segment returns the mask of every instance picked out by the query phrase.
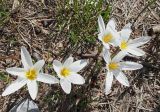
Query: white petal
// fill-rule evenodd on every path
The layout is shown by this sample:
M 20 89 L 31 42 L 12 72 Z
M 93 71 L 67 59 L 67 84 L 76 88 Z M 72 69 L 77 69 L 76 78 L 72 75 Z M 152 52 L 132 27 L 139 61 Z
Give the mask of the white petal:
M 137 56 L 141 56 L 145 55 L 145 52 L 138 48 L 130 48 L 130 46 L 127 50 L 128 52 L 132 54 Z
M 35 80 L 33 81 L 29 81 L 27 82 L 28 90 L 30 95 L 33 100 L 36 98 L 38 91 L 38 86 L 36 81 Z
M 33 67 L 35 69 L 39 72 L 42 68 L 44 66 L 45 62 L 44 60 L 40 60 L 34 64 Z
M 109 21 L 107 25 L 107 28 L 111 28 L 113 30 L 117 29 L 116 28 L 115 20 L 113 18 L 110 20 Z
M 110 47 L 109 43 L 107 43 L 103 42 L 104 48 L 109 50 L 110 48 Z
M 56 60 L 54 60 L 53 63 L 53 67 L 57 74 L 59 74 L 60 70 L 62 66 L 62 63 L 60 61 Z
M 112 61 L 114 62 L 118 62 L 122 60 L 127 54 L 127 52 L 125 51 L 120 51 L 117 55 L 113 57 Z
M 71 90 L 71 84 L 68 80 L 64 79 L 60 79 L 60 84 L 65 93 L 69 94 Z
M 7 68 L 6 71 L 12 75 L 18 76 L 24 78 L 25 76 L 25 72 L 24 68 L 19 68 L 13 67 L 11 68 Z
M 107 74 L 105 84 L 105 93 L 106 95 L 110 93 L 111 88 L 113 79 L 113 76 L 112 72 L 107 72 Z
M 131 29 L 132 24 L 131 23 L 127 23 L 123 28 L 124 29 Z
M 87 65 L 87 61 L 85 60 L 79 60 L 74 62 L 68 67 L 72 70 L 70 71 L 77 72 L 78 72 L 82 69 Z
M 51 84 L 59 83 L 59 80 L 53 76 L 46 74 L 40 73 L 37 78 L 37 82 L 38 81 Z
M 151 37 L 147 36 L 142 36 L 144 37 L 137 38 L 129 42 L 129 46 L 138 47 L 148 42 L 149 40 L 150 42 Z
M 110 43 L 114 46 L 117 46 L 118 45 L 119 35 L 116 29 L 116 24 L 114 19 L 112 17 L 111 21 L 110 19 L 107 25 L 106 30 L 107 31 L 112 34 L 113 38 Z
M 80 84 L 80 85 L 85 83 L 85 80 L 81 75 L 77 74 L 73 74 L 75 73 L 72 74 L 66 78 L 72 83 L 75 84 Z
M 101 42 L 102 40 L 103 34 L 101 33 L 98 34 L 98 38 Z
M 11 83 L 5 90 L 2 94 L 2 96 L 5 96 L 15 92 L 16 91 L 23 87 L 27 82 L 28 81 L 22 78 L 18 77 L 18 79 Z
M 143 66 L 140 64 L 133 62 L 126 61 L 124 62 L 120 62 L 121 69 L 124 70 L 134 70 L 141 69 Z
M 110 54 L 109 50 L 104 48 L 103 49 L 103 57 L 106 63 L 109 63 L 111 61 Z
M 63 66 L 67 67 L 71 65 L 73 62 L 73 57 L 70 57 L 67 59 L 66 60 L 63 65 Z
M 123 29 L 119 32 L 120 34 L 120 36 L 122 40 L 128 41 L 129 38 L 132 31 L 131 29 Z
M 122 84 L 126 86 L 129 86 L 129 83 L 127 78 L 124 74 L 123 72 L 119 72 L 119 74 L 114 74 L 115 78 Z
M 110 28 L 111 29 L 107 28 L 106 30 L 107 30 L 111 33 L 113 37 L 111 41 L 109 43 L 113 46 L 115 47 L 118 46 L 119 40 L 120 40 L 120 36 L 118 32 L 117 31 Z
M 99 29 L 101 33 L 105 31 L 105 25 L 102 17 L 101 14 L 98 18 L 98 21 Z
M 28 51 L 27 51 L 25 47 L 21 47 L 21 57 L 24 68 L 27 70 L 32 66 L 33 66 L 32 60 L 30 55 Z

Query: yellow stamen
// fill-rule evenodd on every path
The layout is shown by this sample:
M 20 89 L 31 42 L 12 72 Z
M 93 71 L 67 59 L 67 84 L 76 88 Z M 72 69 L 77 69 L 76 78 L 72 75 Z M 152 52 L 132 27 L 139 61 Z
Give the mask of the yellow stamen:
M 104 36 L 103 36 L 102 40 L 106 43 L 110 42 L 111 41 L 113 37 L 112 34 L 108 33 L 110 34 L 108 34 Z
M 127 48 L 127 46 L 128 46 L 126 41 L 124 39 L 121 43 L 120 48 L 121 49 L 123 50 Z
M 37 71 L 34 69 L 30 69 L 26 72 L 25 76 L 30 80 L 33 80 L 37 78 Z
M 69 76 L 71 71 L 69 69 L 65 68 L 64 67 L 61 71 L 61 75 L 65 77 Z
M 114 70 L 118 68 L 119 67 L 118 63 L 112 62 L 110 64 L 109 62 L 108 68 L 109 66 L 109 70 Z

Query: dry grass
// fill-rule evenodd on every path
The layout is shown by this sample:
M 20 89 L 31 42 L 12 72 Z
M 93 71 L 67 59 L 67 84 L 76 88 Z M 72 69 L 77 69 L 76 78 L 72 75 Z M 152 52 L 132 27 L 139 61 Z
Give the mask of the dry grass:
M 107 112 L 159 112 L 160 110 L 160 45 L 159 47 L 160 39 L 160 33 L 152 34 L 152 40 L 143 47 L 146 52 L 146 56 L 139 58 L 134 58 L 126 57 L 127 60 L 137 61 L 145 66 L 141 69 L 133 72 L 126 72 L 132 85 L 128 88 L 120 85 L 118 82 L 114 81 L 112 89 L 112 93 L 107 96 L 104 95 L 104 83 L 105 75 L 104 62 L 101 57 L 101 51 L 102 47 L 100 42 L 97 39 L 97 17 L 101 12 L 105 17 L 107 23 L 109 6 L 106 4 L 94 10 L 92 9 L 88 15 L 79 13 L 74 10 L 81 8 L 82 7 L 74 7 L 70 8 L 66 2 L 62 0 L 60 2 L 57 0 L 46 0 L 45 5 L 41 1 L 27 0 L 21 0 L 21 5 L 15 10 L 11 11 L 13 0 L 9 0 L 5 2 L 7 8 L 6 13 L 11 12 L 10 15 L 0 27 L 0 70 L 1 70 L 0 74 L 3 80 L 0 80 L 0 94 L 3 92 L 6 86 L 10 81 L 15 80 L 15 78 L 6 74 L 5 69 L 8 67 L 21 66 L 20 59 L 20 48 L 22 45 L 27 47 L 35 61 L 42 58 L 46 60 L 46 65 L 43 70 L 49 74 L 56 75 L 52 67 L 52 61 L 55 59 L 64 60 L 71 54 L 77 59 L 89 59 L 89 65 L 80 73 L 86 78 L 86 84 L 82 86 L 73 86 L 71 94 L 67 95 L 62 91 L 59 85 L 54 85 L 50 86 L 46 84 L 39 84 L 40 88 L 36 102 L 42 112 Z M 135 21 L 137 16 L 141 11 L 148 4 L 147 0 L 115 0 L 111 2 L 112 12 L 110 18 L 115 18 L 117 22 L 117 26 L 119 30 L 127 23 L 129 22 L 133 23 L 135 20 L 131 39 L 143 35 L 147 35 L 149 30 L 155 25 L 160 24 L 160 3 L 158 0 L 141 13 L 138 19 Z M 0 96 L 0 112 L 8 112 L 9 110 L 15 103 L 28 96 L 28 92 L 24 88 L 9 96 L 5 97 Z M 89 18 L 82 18 L 87 16 Z

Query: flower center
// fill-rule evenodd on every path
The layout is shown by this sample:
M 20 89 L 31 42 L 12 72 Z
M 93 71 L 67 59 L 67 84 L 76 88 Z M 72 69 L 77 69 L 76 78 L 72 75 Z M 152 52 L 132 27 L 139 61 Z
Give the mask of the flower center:
M 37 78 L 37 71 L 34 69 L 30 69 L 26 72 L 25 76 L 30 80 L 33 80 Z
M 69 76 L 71 71 L 69 69 L 65 68 L 64 67 L 61 71 L 61 75 L 65 77 Z
M 128 46 L 126 41 L 124 39 L 121 43 L 120 48 L 121 49 L 123 50 L 127 48 L 127 46 Z
M 109 63 L 108 68 L 109 66 L 109 70 L 114 70 L 118 68 L 119 67 L 118 63 L 114 62 L 110 62 L 112 63 Z
M 104 35 L 102 40 L 106 43 L 110 42 L 111 41 L 113 37 L 111 33 L 110 33 L 106 35 Z

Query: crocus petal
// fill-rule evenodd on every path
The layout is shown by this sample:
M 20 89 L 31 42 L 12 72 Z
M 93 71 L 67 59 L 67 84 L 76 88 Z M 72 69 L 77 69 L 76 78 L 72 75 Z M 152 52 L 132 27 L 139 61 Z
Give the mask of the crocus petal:
M 28 81 L 22 78 L 18 77 L 18 79 L 11 83 L 5 90 L 2 94 L 2 96 L 5 96 L 15 92 L 16 91 L 23 87 L 27 82 Z
M 62 66 L 62 63 L 60 61 L 56 60 L 54 60 L 53 63 L 53 67 L 57 74 L 59 74 L 60 70 Z
M 141 69 L 143 66 L 140 64 L 133 62 L 126 61 L 124 62 L 120 62 L 121 69 L 124 70 L 134 70 Z
M 38 86 L 36 81 L 35 80 L 33 81 L 29 81 L 27 82 L 28 90 L 30 95 L 33 100 L 36 98 L 38 91 Z
M 82 69 L 87 65 L 87 61 L 85 60 L 79 60 L 74 62 L 68 67 L 72 70 L 70 71 L 77 72 L 78 72 Z
M 149 40 L 150 42 L 151 37 L 147 36 L 142 36 L 144 37 L 137 38 L 129 42 L 129 46 L 138 47 L 148 42 Z
M 133 30 L 126 28 L 128 29 L 123 29 L 119 32 L 120 34 L 121 40 L 129 41 L 128 40 L 129 38 L 132 31 Z
M 44 82 L 45 83 L 54 84 L 59 82 L 59 80 L 53 76 L 46 74 L 40 73 L 37 78 L 37 81 Z
M 73 57 L 70 57 L 67 59 L 66 60 L 63 65 L 63 66 L 67 67 L 71 65 L 73 62 Z
M 127 23 L 123 28 L 124 29 L 131 29 L 132 24 L 131 23 Z
M 101 33 L 105 31 L 105 25 L 102 17 L 101 14 L 98 18 L 98 21 L 99 29 Z
M 114 74 L 115 78 L 122 84 L 126 86 L 129 86 L 129 83 L 127 78 L 123 72 L 119 72 L 119 74 L 115 73 L 117 74 Z
M 25 76 L 25 72 L 24 68 L 19 68 L 13 67 L 11 68 L 7 68 L 6 71 L 12 75 L 18 76 L 24 78 Z
M 106 28 L 111 28 L 109 29 L 115 30 L 116 26 L 115 21 L 113 18 L 110 20 L 109 21 Z
M 42 68 L 44 66 L 45 62 L 44 60 L 40 60 L 34 64 L 33 68 L 37 70 L 39 72 Z
M 27 51 L 25 47 L 21 47 L 21 55 L 22 63 L 25 69 L 27 70 L 32 66 L 33 66 L 32 60 L 30 55 L 28 51 Z
M 145 52 L 138 48 L 128 48 L 127 51 L 132 54 L 137 56 L 141 56 L 145 55 Z
M 71 90 L 71 84 L 68 80 L 64 79 L 60 79 L 60 84 L 65 93 L 69 94 Z
M 113 76 L 112 72 L 107 72 L 107 74 L 105 84 L 105 93 L 106 95 L 110 93 L 111 88 L 113 79 Z
M 104 48 L 103 49 L 103 57 L 106 63 L 109 63 L 111 61 L 110 54 L 109 50 Z
M 75 84 L 80 84 L 80 85 L 85 83 L 85 80 L 81 75 L 77 74 L 73 74 L 75 73 L 72 74 L 66 78 L 72 83 Z
M 104 34 L 103 33 L 99 33 L 98 35 L 98 39 L 101 41 L 103 41 L 102 38 Z
M 118 62 L 122 60 L 127 54 L 127 52 L 125 51 L 120 51 L 117 55 L 113 57 L 112 61 L 114 62 Z
M 109 50 L 110 49 L 110 45 L 108 43 L 104 43 L 103 41 L 104 48 Z
M 119 34 L 115 29 L 111 28 L 108 28 L 105 30 L 111 33 L 113 37 L 111 41 L 109 43 L 113 46 L 118 46 L 119 45 L 120 35 Z

